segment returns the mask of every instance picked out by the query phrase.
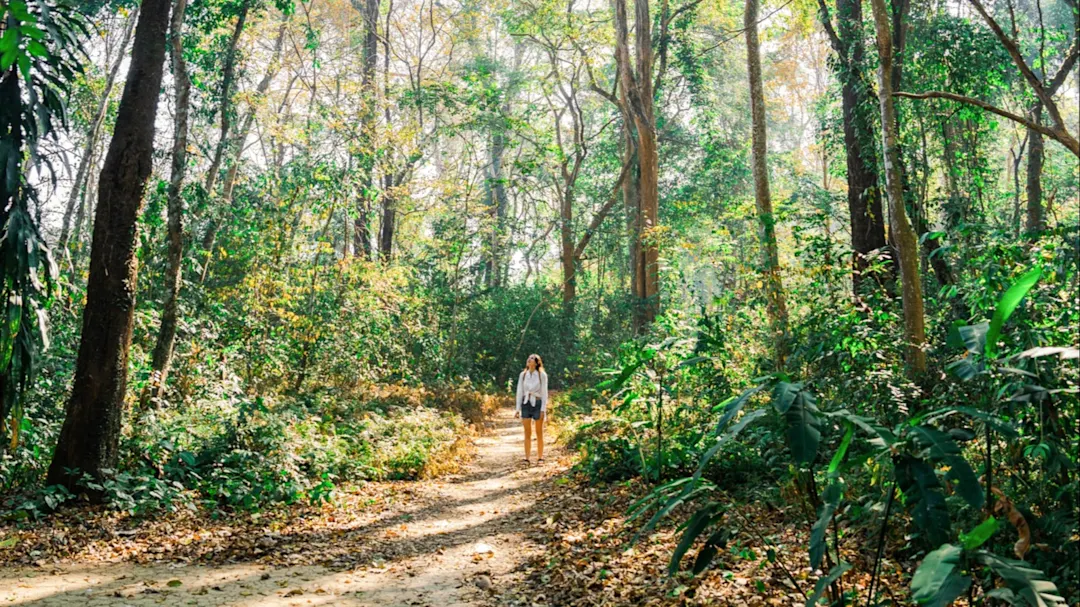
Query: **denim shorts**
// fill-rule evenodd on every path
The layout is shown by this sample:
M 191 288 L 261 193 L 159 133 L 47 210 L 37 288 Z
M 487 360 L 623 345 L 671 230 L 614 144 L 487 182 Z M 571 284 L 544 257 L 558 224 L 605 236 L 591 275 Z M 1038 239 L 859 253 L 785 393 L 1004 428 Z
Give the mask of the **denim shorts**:
M 529 401 L 525 400 L 522 404 L 521 409 L 521 415 L 522 419 L 530 419 L 539 420 L 543 419 L 543 413 L 541 409 L 542 405 L 542 400 L 536 397 L 534 405 L 530 405 Z

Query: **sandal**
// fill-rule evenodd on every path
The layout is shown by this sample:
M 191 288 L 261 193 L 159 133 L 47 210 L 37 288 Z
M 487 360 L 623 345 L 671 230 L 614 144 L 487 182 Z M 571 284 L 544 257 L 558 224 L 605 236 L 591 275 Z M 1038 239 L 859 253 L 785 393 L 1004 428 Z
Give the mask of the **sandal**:
M 537 460 L 537 464 L 543 464 L 545 463 L 545 459 L 544 458 L 540 458 Z

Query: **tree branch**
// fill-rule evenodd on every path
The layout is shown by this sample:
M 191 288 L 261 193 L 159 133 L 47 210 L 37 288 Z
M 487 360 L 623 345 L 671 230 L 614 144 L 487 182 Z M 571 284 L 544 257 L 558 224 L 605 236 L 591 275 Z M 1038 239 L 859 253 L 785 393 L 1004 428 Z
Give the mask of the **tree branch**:
M 818 0 L 819 8 L 819 18 L 834 50 L 837 54 L 840 61 L 846 64 L 847 60 L 846 53 L 844 52 L 842 43 L 832 24 L 828 7 L 825 0 Z
M 997 107 L 977 99 L 956 94 L 938 91 L 930 91 L 923 93 L 893 92 L 893 96 L 915 99 L 946 99 L 975 106 L 1021 124 L 1031 129 L 1039 132 L 1061 143 L 1076 155 L 1080 157 L 1080 149 L 1076 140 L 1067 133 L 1063 133 L 1058 129 L 1045 126 L 1019 115 Z
M 632 163 L 626 161 L 607 201 L 596 213 L 574 250 L 573 256 L 575 261 L 580 259 L 592 237 L 598 229 L 618 200 L 618 193 L 629 172 L 630 167 Z
M 1051 96 L 1047 91 L 1042 82 L 1026 63 L 1019 48 L 1014 40 L 1007 35 L 997 22 L 993 19 L 979 0 L 968 0 L 981 16 L 1008 52 L 1016 65 L 1041 102 L 1050 114 L 1058 129 L 1064 129 L 1064 123 L 1058 110 Z

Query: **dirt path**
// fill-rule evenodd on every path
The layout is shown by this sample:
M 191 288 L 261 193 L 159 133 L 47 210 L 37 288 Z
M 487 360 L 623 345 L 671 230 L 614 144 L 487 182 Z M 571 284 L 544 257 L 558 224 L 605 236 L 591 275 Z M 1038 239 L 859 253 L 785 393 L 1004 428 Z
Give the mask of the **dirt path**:
M 143 565 L 98 563 L 0 569 L 0 605 L 271 605 L 429 606 L 450 607 L 488 603 L 488 586 L 496 585 L 539 549 L 523 532 L 541 518 L 535 507 L 551 477 L 563 470 L 559 450 L 548 448 L 546 465 L 525 467 L 522 463 L 522 427 L 509 410 L 501 410 L 490 433 L 477 440 L 477 457 L 459 476 L 415 483 L 414 495 L 404 509 L 356 526 L 336 530 L 327 543 L 332 547 L 335 537 L 360 537 L 370 539 L 373 547 L 363 551 L 363 561 L 334 566 L 278 566 L 256 562 L 210 566 L 181 563 Z

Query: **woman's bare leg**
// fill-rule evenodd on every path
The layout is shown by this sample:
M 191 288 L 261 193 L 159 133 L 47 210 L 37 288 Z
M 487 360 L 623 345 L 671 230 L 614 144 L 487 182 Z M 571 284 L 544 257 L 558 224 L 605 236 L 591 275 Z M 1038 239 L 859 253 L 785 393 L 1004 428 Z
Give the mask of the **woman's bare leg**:
M 535 429 L 537 444 L 538 458 L 543 460 L 544 454 L 544 436 L 543 432 L 544 422 L 544 414 L 541 414 L 541 419 L 535 420 Z
M 528 418 L 523 418 L 522 421 L 524 429 L 525 441 L 524 445 L 525 451 L 525 458 L 528 460 L 531 454 L 532 432 L 532 420 Z

